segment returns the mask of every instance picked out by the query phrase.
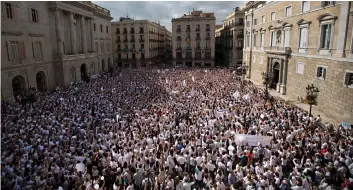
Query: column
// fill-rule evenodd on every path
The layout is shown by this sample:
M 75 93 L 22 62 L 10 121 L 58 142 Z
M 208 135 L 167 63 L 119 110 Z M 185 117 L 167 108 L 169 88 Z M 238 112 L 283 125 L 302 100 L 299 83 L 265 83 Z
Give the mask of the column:
M 77 42 L 76 29 L 74 21 L 74 13 L 70 12 L 69 14 L 70 20 L 70 32 L 71 48 L 71 52 L 72 54 L 76 54 L 77 52 Z
M 84 55 L 86 52 L 87 54 L 87 39 L 86 30 L 85 17 L 83 16 L 81 16 L 81 26 L 82 42 L 82 47 Z
M 340 7 L 339 26 L 337 43 L 336 48 L 336 53 L 333 55 L 336 57 L 345 57 L 345 48 L 347 39 L 347 32 L 349 20 L 350 10 L 350 2 L 348 1 L 342 1 Z
M 55 24 L 56 30 L 57 46 L 57 50 L 59 54 L 59 55 L 63 55 L 64 54 L 63 41 L 63 33 L 60 21 L 60 14 L 61 10 L 56 8 L 54 11 L 55 13 Z
M 283 70 L 282 81 L 281 79 L 282 83 L 280 87 L 280 92 L 283 96 L 284 95 L 286 94 L 286 85 L 287 81 L 288 65 L 288 59 L 284 59 L 286 60 L 283 60 Z
M 95 38 L 93 24 L 93 20 L 95 19 L 91 18 L 90 19 L 89 23 L 90 27 L 91 42 L 91 51 L 92 53 L 95 52 L 95 45 L 94 41 L 95 43 Z
M 283 66 L 284 62 L 283 58 L 280 63 L 278 64 L 280 64 L 279 73 L 279 79 L 277 85 L 277 89 L 276 87 L 277 92 L 280 92 L 280 87 L 282 84 L 283 70 Z

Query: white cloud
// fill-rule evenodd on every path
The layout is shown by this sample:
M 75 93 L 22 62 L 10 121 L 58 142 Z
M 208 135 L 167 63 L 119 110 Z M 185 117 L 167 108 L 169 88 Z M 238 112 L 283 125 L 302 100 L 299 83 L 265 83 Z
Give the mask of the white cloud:
M 193 8 L 196 10 L 202 10 L 206 12 L 214 12 L 216 17 L 216 24 L 222 24 L 222 22 L 225 18 L 234 8 L 243 4 L 243 2 L 225 1 L 208 1 L 204 2 L 198 1 L 172 1 L 168 2 L 158 1 L 129 1 L 131 2 L 123 1 L 94 1 L 93 3 L 97 4 L 111 11 L 111 16 L 114 18 L 113 21 L 118 21 L 120 17 L 124 16 L 128 13 L 129 17 L 141 20 L 160 21 L 160 25 L 165 25 L 170 32 L 171 30 L 171 22 L 172 18 L 177 18 L 188 12 L 193 10 Z

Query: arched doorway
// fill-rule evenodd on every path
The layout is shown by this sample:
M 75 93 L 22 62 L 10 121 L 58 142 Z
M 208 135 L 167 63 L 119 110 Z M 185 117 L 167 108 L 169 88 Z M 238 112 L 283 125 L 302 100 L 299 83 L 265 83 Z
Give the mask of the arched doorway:
M 87 71 L 86 65 L 84 64 L 82 64 L 80 69 L 81 73 L 81 80 L 82 80 L 86 81 L 88 76 Z
M 76 82 L 76 70 L 73 66 L 70 70 L 70 82 Z
M 36 76 L 37 88 L 38 91 L 42 92 L 46 91 L 46 80 L 45 73 L 43 71 L 39 71 L 41 72 L 38 72 Z
M 279 76 L 280 64 L 277 62 L 275 62 L 273 66 L 273 78 L 270 88 L 272 88 L 276 89 L 277 85 L 277 84 L 279 81 Z
M 25 88 L 25 80 L 22 76 L 18 75 L 19 76 L 14 77 L 12 81 L 13 94 L 14 96 L 15 97 L 22 94 L 24 92 Z
M 102 59 L 102 72 L 105 72 L 105 61 L 106 60 Z

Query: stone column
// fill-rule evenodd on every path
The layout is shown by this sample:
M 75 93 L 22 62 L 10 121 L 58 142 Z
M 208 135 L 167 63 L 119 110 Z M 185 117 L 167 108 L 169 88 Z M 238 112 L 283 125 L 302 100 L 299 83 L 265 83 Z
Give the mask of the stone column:
M 286 60 L 283 60 L 283 72 L 282 79 L 282 83 L 280 87 L 280 93 L 283 95 L 287 94 L 286 93 L 287 76 L 288 70 L 288 59 L 284 59 Z
M 336 53 L 333 55 L 336 57 L 345 57 L 345 48 L 347 39 L 347 32 L 349 20 L 350 12 L 350 2 L 348 1 L 342 1 L 340 7 L 339 25 L 337 42 L 336 47 Z
M 280 63 L 278 64 L 280 64 L 279 73 L 279 79 L 277 85 L 277 89 L 276 87 L 277 92 L 280 92 L 280 87 L 282 84 L 283 70 L 283 66 L 284 62 L 283 58 Z
M 71 52 L 72 54 L 76 54 L 77 52 L 77 42 L 76 29 L 74 21 L 74 13 L 70 12 L 69 14 L 70 18 L 70 32 L 71 48 Z
M 84 54 L 87 53 L 87 39 L 86 30 L 85 17 L 83 16 L 81 16 L 81 26 L 82 42 L 82 49 Z
M 62 27 L 60 21 L 60 14 L 61 10 L 57 8 L 55 10 L 54 8 L 55 16 L 55 26 L 56 30 L 57 46 L 57 50 L 59 54 L 59 55 L 63 55 L 64 54 L 63 39 L 63 34 Z
M 91 42 L 91 52 L 95 52 L 95 38 L 93 24 L 93 19 L 94 21 L 93 17 L 92 18 L 91 17 L 89 22 L 90 28 Z

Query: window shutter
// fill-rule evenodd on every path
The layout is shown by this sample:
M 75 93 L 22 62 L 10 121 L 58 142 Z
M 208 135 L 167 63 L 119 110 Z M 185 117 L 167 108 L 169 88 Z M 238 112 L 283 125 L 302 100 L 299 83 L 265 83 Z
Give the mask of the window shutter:
M 35 14 L 36 14 L 37 23 L 39 23 L 40 22 L 39 17 L 39 9 L 38 9 Z
M 317 67 L 316 76 L 317 77 L 321 76 L 320 75 L 320 67 Z
M 326 79 L 326 68 L 323 68 L 323 78 Z
M 33 54 L 33 58 L 36 58 L 35 49 L 35 45 L 33 41 L 32 42 L 32 48 Z
M 349 84 L 349 77 L 350 73 L 345 73 L 345 81 L 344 82 L 346 83 L 344 83 L 347 87 Z
M 7 48 L 8 56 L 9 61 L 13 60 L 13 54 L 11 46 L 9 41 L 6 41 Z

